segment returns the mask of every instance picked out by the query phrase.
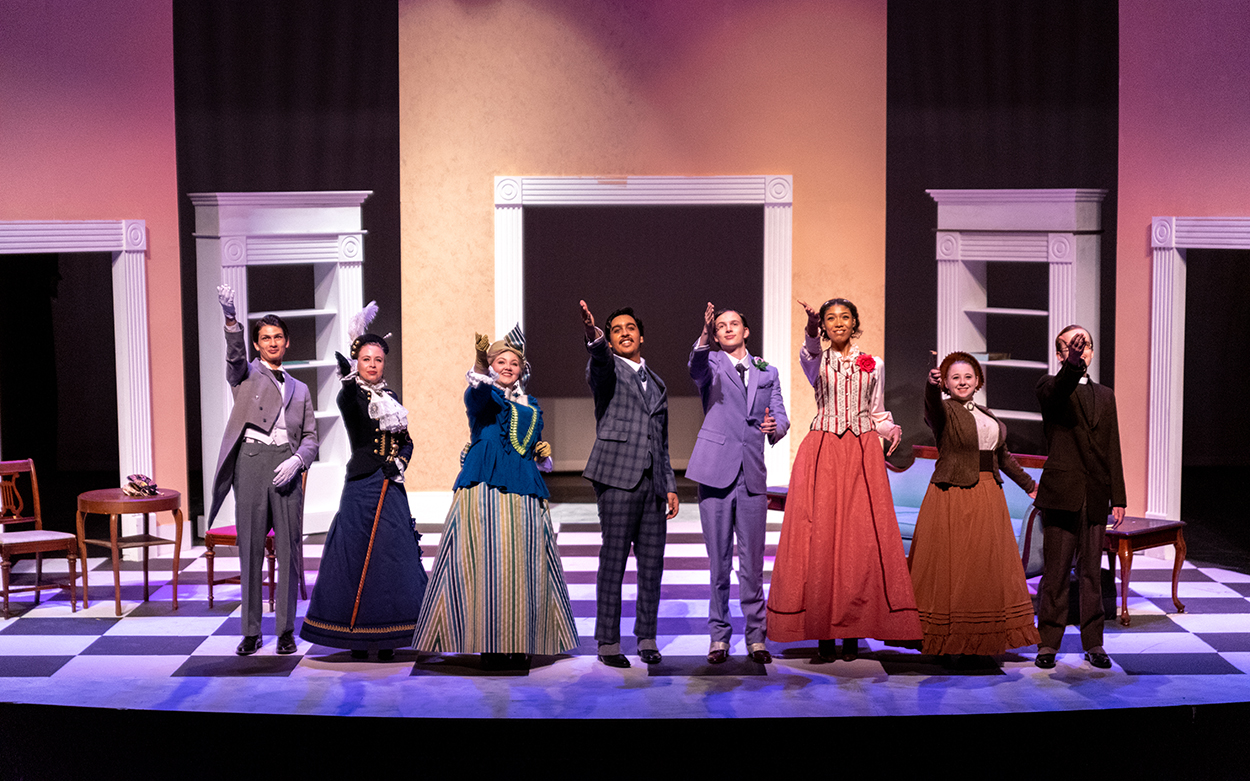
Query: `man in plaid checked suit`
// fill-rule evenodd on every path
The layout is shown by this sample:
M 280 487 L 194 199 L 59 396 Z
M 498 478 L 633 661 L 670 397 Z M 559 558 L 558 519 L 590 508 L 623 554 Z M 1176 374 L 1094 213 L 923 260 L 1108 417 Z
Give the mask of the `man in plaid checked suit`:
M 662 661 L 656 642 L 660 591 L 667 523 L 679 511 L 675 480 L 668 454 L 667 398 L 664 382 L 647 368 L 641 356 L 643 325 L 630 308 L 615 311 L 606 319 L 604 329 L 598 328 L 584 300 L 580 304 L 588 353 L 587 379 L 595 402 L 596 440 L 583 475 L 594 484 L 603 539 L 597 581 L 597 612 L 595 634 L 600 662 L 613 667 L 630 667 L 620 648 L 621 589 L 629 550 L 633 545 L 638 571 L 635 629 L 640 659 L 649 665 Z

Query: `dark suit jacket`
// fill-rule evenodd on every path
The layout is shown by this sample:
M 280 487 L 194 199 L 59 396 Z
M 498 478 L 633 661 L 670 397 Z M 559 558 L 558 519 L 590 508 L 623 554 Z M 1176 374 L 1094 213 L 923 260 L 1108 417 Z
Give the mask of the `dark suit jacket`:
M 933 431 L 939 452 L 931 483 L 939 485 L 952 485 L 965 488 L 975 486 L 980 478 L 980 450 L 975 417 L 963 405 L 953 399 L 942 399 L 939 386 L 925 383 L 925 420 Z M 1035 483 L 1005 447 L 1006 427 L 986 408 L 978 405 L 979 409 L 997 422 L 999 431 L 994 456 L 993 474 L 997 484 L 1002 485 L 1001 469 L 1027 493 L 1034 489 Z
M 1085 503 L 1089 520 L 1105 522 L 1110 508 L 1127 506 L 1115 398 L 1112 389 L 1090 381 L 1088 402 L 1077 389 L 1086 367 L 1075 367 L 1063 362 L 1057 375 L 1044 377 L 1038 382 L 1037 393 L 1042 410 L 1044 430 L 1048 445 L 1048 459 L 1044 468 L 1035 505 L 1039 508 L 1077 512 Z
M 208 520 L 211 524 L 232 486 L 236 460 L 244 430 L 249 424 L 265 432 L 272 430 L 280 409 L 285 409 L 285 423 L 294 454 L 299 456 L 305 468 L 311 466 L 317 455 L 319 446 L 314 412 L 309 391 L 306 385 L 287 374 L 281 393 L 269 372 L 258 359 L 247 363 L 244 331 L 226 331 L 227 376 L 234 396 L 234 404 L 224 432 L 213 489 L 212 503 Z
M 656 384 L 658 402 L 649 405 L 632 370 L 625 361 L 611 352 L 605 337 L 601 337 L 588 347 L 590 357 L 587 368 L 587 380 L 595 400 L 596 439 L 583 476 L 610 487 L 629 490 L 637 486 L 650 461 L 657 493 L 674 493 L 676 489 L 675 476 L 671 468 L 668 449 L 667 396 L 664 382 L 647 368 L 649 381 Z

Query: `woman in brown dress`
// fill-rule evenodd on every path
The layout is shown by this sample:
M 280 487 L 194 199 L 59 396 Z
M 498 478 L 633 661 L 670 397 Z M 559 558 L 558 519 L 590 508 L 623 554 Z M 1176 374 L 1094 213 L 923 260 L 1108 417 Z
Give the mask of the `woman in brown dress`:
M 974 393 L 985 383 L 981 364 L 966 352 L 948 354 L 939 368 L 931 369 L 925 391 L 926 420 L 936 438 L 939 454 L 931 482 L 919 513 L 909 558 L 912 579 L 924 634 L 922 652 L 934 655 L 1000 655 L 1008 649 L 1038 643 L 1031 602 L 1001 483 L 1000 469 L 1031 496 L 1036 496 L 1036 484 L 1005 448 L 1006 427 L 986 408 L 973 402 Z M 951 398 L 941 398 L 943 387 Z

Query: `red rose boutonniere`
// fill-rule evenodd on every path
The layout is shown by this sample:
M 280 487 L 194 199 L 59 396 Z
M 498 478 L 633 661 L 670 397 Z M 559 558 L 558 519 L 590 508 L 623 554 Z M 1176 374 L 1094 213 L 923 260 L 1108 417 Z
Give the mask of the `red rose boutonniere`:
M 856 360 L 856 365 L 865 373 L 871 373 L 875 370 L 876 363 L 873 357 L 866 353 L 861 353 Z

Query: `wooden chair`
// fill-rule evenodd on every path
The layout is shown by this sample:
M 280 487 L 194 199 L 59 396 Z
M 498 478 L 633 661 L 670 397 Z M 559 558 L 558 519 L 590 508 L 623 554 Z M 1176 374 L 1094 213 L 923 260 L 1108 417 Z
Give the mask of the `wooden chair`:
M 214 586 L 221 584 L 240 584 L 240 576 L 236 574 L 218 579 L 214 579 L 215 547 L 219 545 L 237 548 L 237 526 L 232 525 L 216 527 L 209 530 L 205 535 L 206 551 L 205 555 L 208 577 L 209 604 L 210 610 L 214 604 Z M 267 563 L 267 579 L 264 585 L 268 585 L 269 595 L 269 607 L 271 612 L 275 609 L 276 559 L 274 533 L 271 528 L 265 539 L 265 556 Z M 307 600 L 306 584 L 303 570 L 298 573 L 299 581 L 300 598 Z M 302 487 L 306 492 L 307 470 L 301 475 Z M 302 538 L 300 544 L 302 550 Z
M 35 605 L 39 604 L 39 591 L 47 589 L 59 590 L 65 586 L 59 583 L 42 584 L 42 554 L 48 552 L 63 552 L 67 558 L 69 570 L 69 584 L 72 612 L 76 612 L 76 590 L 78 545 L 76 535 L 43 529 L 37 479 L 33 460 L 0 461 L 0 568 L 2 575 L 4 619 L 10 618 L 9 604 L 11 556 L 17 554 L 36 553 L 36 578 L 34 586 L 16 587 L 14 591 L 35 591 Z M 24 473 L 29 474 L 32 515 L 24 515 L 25 504 L 18 489 L 17 476 Z M 20 531 L 8 531 L 6 527 L 17 524 L 33 524 L 34 528 Z

